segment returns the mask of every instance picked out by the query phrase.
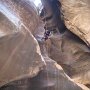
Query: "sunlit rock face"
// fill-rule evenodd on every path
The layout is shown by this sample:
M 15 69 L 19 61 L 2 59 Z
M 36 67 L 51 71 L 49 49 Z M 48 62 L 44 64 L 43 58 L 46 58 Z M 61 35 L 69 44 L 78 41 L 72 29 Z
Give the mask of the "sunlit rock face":
M 64 42 L 61 43 L 63 43 L 63 47 L 61 47 L 66 49 L 63 49 L 63 50 L 64 56 L 62 57 L 68 58 L 62 62 L 67 65 L 66 70 L 69 65 L 68 72 L 69 70 L 69 73 L 72 73 L 72 77 L 78 82 L 86 84 L 90 84 L 90 49 L 84 44 L 86 43 L 87 44 L 89 47 L 90 43 L 90 24 L 89 26 L 90 20 L 90 0 L 59 0 L 62 6 L 61 9 L 62 7 L 62 11 L 64 18 L 65 24 L 68 29 L 69 30 L 76 35 L 85 42 L 83 43 L 79 41 L 81 40 L 77 40 L 75 37 L 77 36 L 72 37 L 74 36 L 70 35 L 66 36 L 67 42 L 64 39 Z M 69 68 L 72 68 L 71 71 Z M 66 51 L 68 52 L 64 53 L 65 51 Z M 65 45 L 65 41 L 66 43 L 66 45 Z M 59 59 L 56 60 L 59 61 Z M 67 39 L 69 39 L 71 40 L 68 40 Z M 59 51 L 58 53 L 60 53 Z
M 35 30 L 38 23 L 37 19 L 38 17 L 35 11 L 30 2 L 30 11 L 27 13 L 27 8 L 20 8 L 25 6 L 22 5 L 26 5 L 26 7 L 28 7 L 25 3 L 21 3 L 15 0 L 9 0 L 11 1 L 6 0 L 2 0 L 1 2 L 0 0 L 0 88 L 3 85 L 7 84 L 13 81 L 29 77 L 30 78 L 31 78 L 37 75 L 41 69 L 42 69 L 44 64 L 43 59 L 40 52 L 39 46 L 36 40 L 32 34 L 31 31 Z M 22 6 L 16 4 L 15 6 L 15 3 L 22 4 L 20 5 Z M 28 14 L 28 16 L 30 12 L 30 17 L 25 15 Z M 22 20 L 26 20 L 25 22 Z M 22 11 L 22 13 L 19 12 Z M 23 16 L 24 14 L 25 18 Z M 17 5 L 17 10 L 16 8 Z M 24 25 L 26 24 L 27 26 Z M 26 11 L 24 10 L 26 9 Z M 29 18 L 29 22 L 28 20 Z
M 66 25 L 68 29 L 79 37 L 89 46 L 90 44 L 90 24 L 89 26 L 90 20 L 90 0 L 58 0 L 61 2 L 62 6 L 62 11 L 64 16 L 65 22 Z
M 14 19 L 13 22 L 14 20 L 17 25 L 16 21 L 18 17 L 19 20 L 18 21 L 22 22 L 33 34 L 35 30 L 35 29 L 38 25 L 39 19 L 38 21 L 39 17 L 38 19 L 38 14 L 36 8 L 36 7 L 33 2 L 32 2 L 29 0 L 0 0 L 0 6 L 3 13 L 4 11 L 4 15 L 5 13 L 9 18 Z M 18 23 L 19 25 L 19 22 Z

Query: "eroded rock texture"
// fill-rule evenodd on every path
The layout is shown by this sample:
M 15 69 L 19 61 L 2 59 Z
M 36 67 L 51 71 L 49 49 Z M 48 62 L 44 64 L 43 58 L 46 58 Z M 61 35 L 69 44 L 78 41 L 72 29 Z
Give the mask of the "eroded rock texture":
M 70 32 L 67 30 L 62 34 L 53 34 L 50 38 L 48 41 L 47 39 L 46 46 L 49 57 L 58 62 L 58 64 L 62 66 L 68 75 L 77 82 L 84 84 L 90 84 L 90 56 L 89 58 L 90 54 L 90 50 L 84 42 L 75 35 Z M 74 15 L 76 18 L 78 14 L 82 14 L 81 15 L 83 14 L 81 13 L 76 14 L 73 9 L 75 8 L 71 5 L 75 4 L 77 7 L 77 8 L 74 9 L 76 10 L 78 9 L 80 11 L 82 7 L 82 5 L 80 9 L 78 7 L 79 6 L 81 5 L 83 1 L 81 3 L 77 4 L 79 1 L 70 0 L 70 1 L 59 0 L 62 6 L 62 9 L 64 18 L 63 18 L 66 23 L 67 28 L 72 30 L 75 32 L 77 32 L 79 35 L 78 30 L 76 31 L 72 28 L 68 28 L 68 26 L 70 27 L 72 27 L 70 26 L 75 27 L 71 24 L 67 26 L 67 23 L 72 19 L 73 15 Z M 77 19 L 75 19 L 77 24 L 77 22 L 79 22 L 78 26 L 83 25 L 87 25 L 85 24 L 89 25 L 89 23 L 82 22 L 79 20 L 81 17 Z M 52 19 L 51 17 L 50 19 L 46 20 L 46 22 L 50 22 L 48 21 Z M 49 0 L 48 3 L 51 1 L 52 3 L 53 1 L 54 0 Z M 73 7 L 72 8 L 68 8 L 70 7 L 69 4 Z M 86 4 L 87 9 L 88 11 L 88 7 L 89 8 L 87 4 Z M 85 14 L 84 9 L 83 11 L 82 11 L 85 16 Z M 55 11 L 54 10 L 52 14 L 54 15 Z M 82 17 L 85 19 L 87 19 L 87 17 Z M 84 26 L 82 30 L 81 28 L 82 31 L 84 28 L 86 29 Z M 71 10 L 72 10 L 72 12 L 68 11 Z M 84 37 L 84 34 L 81 35 Z M 46 6 L 44 8 L 48 9 L 46 7 Z M 68 20 L 67 22 L 67 20 L 67 18 L 69 18 Z M 85 1 L 86 3 L 87 3 L 87 1 Z M 59 8 L 61 9 L 60 6 Z M 47 11 L 49 14 L 48 10 Z M 63 5 L 62 3 L 63 1 Z M 60 28 L 59 30 L 61 30 Z M 44 3 L 44 0 L 43 1 Z M 84 3 L 83 4 L 84 6 Z M 62 30 L 63 32 L 63 29 Z
M 71 90 L 89 90 L 88 88 L 83 85 L 78 84 L 76 83 L 67 76 L 61 66 L 57 64 L 54 60 L 50 59 L 48 53 L 50 52 L 47 52 L 45 43 L 41 41 L 39 41 L 39 44 L 38 44 L 37 40 L 40 40 L 41 37 L 38 39 L 36 40 L 34 36 L 33 37 L 33 32 L 36 30 L 44 30 L 44 28 L 41 22 L 41 26 L 38 22 L 39 18 L 34 7 L 33 8 L 32 3 L 27 0 L 1 0 L 0 3 L 0 45 L 0 88 L 1 86 L 0 90 Z M 40 35 L 38 31 L 34 34 L 36 34 Z M 53 47 L 51 46 L 49 49 L 50 49 Z M 54 53 L 56 50 L 55 48 Z M 50 55 L 52 55 L 51 52 Z M 35 35 L 36 36 L 37 38 L 37 35 Z M 40 45 L 40 49 L 39 47 Z M 41 48 L 41 52 L 40 50 Z
M 42 67 L 43 67 L 44 63 L 41 55 L 40 52 L 39 46 L 36 40 L 32 34 L 31 34 L 30 30 L 32 31 L 35 27 L 34 26 L 33 18 L 31 22 L 33 24 L 28 27 L 32 27 L 31 28 L 29 31 L 29 28 L 28 28 L 24 25 L 22 21 L 13 14 L 10 13 L 12 12 L 6 11 L 5 13 L 4 9 L 8 9 L 7 8 L 3 6 L 5 8 L 0 7 L 0 86 L 1 86 L 12 81 L 19 79 L 28 77 L 32 77 L 36 76 Z M 14 21 L 13 17 L 16 17 L 16 21 Z M 35 15 L 36 17 L 36 14 L 31 13 L 33 14 L 33 16 Z M 32 13 L 33 12 L 33 6 L 32 8 Z M 37 23 L 38 22 L 34 23 L 37 24 Z M 12 16 L 9 16 L 10 15 Z M 19 24 L 16 24 L 17 23 Z
M 58 62 L 58 64 L 62 65 L 64 69 L 67 73 L 67 74 L 78 82 L 84 84 L 90 84 L 90 73 L 89 75 L 90 69 L 90 51 L 88 47 L 78 38 L 76 36 L 69 32 L 65 32 L 62 36 L 56 35 L 50 38 L 50 40 L 48 40 L 46 46 L 48 49 L 47 48 L 49 56 L 54 60 Z
M 58 0 L 60 1 L 62 5 L 62 9 L 64 17 L 65 23 L 68 29 L 79 37 L 89 46 L 90 44 L 90 24 L 89 26 L 90 20 L 90 0 Z
M 9 19 L 13 20 L 11 19 L 14 19 L 13 22 L 17 20 L 17 18 L 19 19 L 18 20 L 22 21 L 23 25 L 24 24 L 33 34 L 36 29 L 38 25 L 39 21 L 39 19 L 37 11 L 35 5 L 33 4 L 34 3 L 29 0 L 0 0 L 0 3 L 1 11 L 6 14 L 9 18 Z M 16 21 L 15 23 L 17 24 Z M 16 18 L 14 17 L 18 17 Z

